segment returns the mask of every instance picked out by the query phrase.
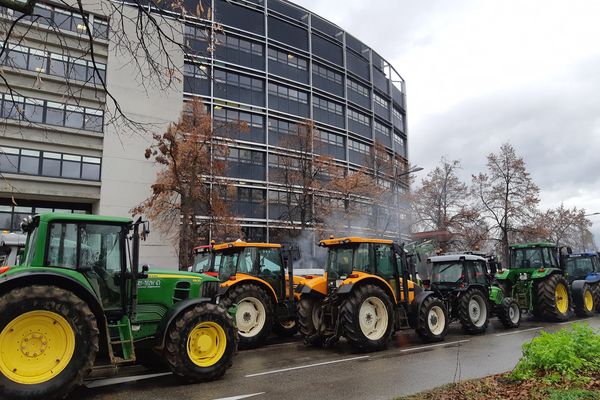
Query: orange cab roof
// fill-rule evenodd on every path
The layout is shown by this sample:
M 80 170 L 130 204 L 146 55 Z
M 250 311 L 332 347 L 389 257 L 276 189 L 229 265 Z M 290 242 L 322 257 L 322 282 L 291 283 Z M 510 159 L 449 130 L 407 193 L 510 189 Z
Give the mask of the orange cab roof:
M 253 243 L 241 241 L 232 242 L 219 244 L 213 246 L 213 251 L 221 251 L 230 248 L 238 247 L 242 248 L 249 247 L 274 248 L 282 248 L 281 244 L 269 243 Z
M 388 244 L 392 244 L 393 242 L 392 240 L 380 239 L 373 238 L 353 237 L 343 237 L 341 238 L 333 238 L 320 241 L 320 246 L 332 246 L 344 244 L 349 243 L 369 243 Z

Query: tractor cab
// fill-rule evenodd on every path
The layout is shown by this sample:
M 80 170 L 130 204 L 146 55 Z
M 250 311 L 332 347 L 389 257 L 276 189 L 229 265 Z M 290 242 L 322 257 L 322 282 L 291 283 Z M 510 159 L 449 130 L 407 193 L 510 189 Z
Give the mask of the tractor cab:
M 406 264 L 401 262 L 400 252 L 395 251 L 393 241 L 389 240 L 349 237 L 337 239 L 322 240 L 319 245 L 328 249 L 328 254 L 324 277 L 327 281 L 327 288 L 330 294 L 334 292 L 343 285 L 353 284 L 357 281 L 370 276 L 377 278 L 394 288 L 393 293 L 399 298 L 403 297 L 400 285 L 395 284 L 395 277 L 400 277 L 399 282 L 402 282 L 403 273 L 407 271 Z M 408 286 L 411 297 L 414 286 L 413 280 L 408 280 Z
M 431 257 L 427 260 L 431 265 L 432 275 L 429 284 L 432 289 L 437 288 L 464 288 L 470 285 L 479 285 L 488 286 L 487 263 L 487 259 L 478 255 L 468 254 L 463 254 L 457 255 L 449 254 Z
M 268 243 L 250 243 L 240 241 L 215 245 L 212 251 L 214 254 L 214 259 L 212 267 L 209 272 L 218 274 L 220 281 L 226 283 L 238 281 L 250 277 L 261 280 L 273 288 L 278 300 L 283 300 L 286 298 L 285 275 L 285 267 L 283 261 L 281 250 L 281 245 Z
M 530 243 L 526 244 L 516 244 L 510 246 L 510 260 L 508 268 L 511 269 L 520 269 L 524 270 L 531 269 L 542 270 L 552 268 L 560 268 L 560 261 L 557 257 L 557 246 L 552 243 Z
M 565 257 L 565 271 L 567 279 L 570 283 L 576 280 L 582 280 L 591 279 L 600 276 L 600 260 L 597 253 L 588 252 L 590 253 L 584 253 L 570 254 Z
M 212 250 L 213 244 L 209 245 L 198 246 L 193 249 L 194 258 L 194 262 L 193 266 L 189 268 L 190 271 L 199 273 L 203 273 L 214 277 L 218 277 L 218 272 L 214 270 L 212 263 L 213 255 Z

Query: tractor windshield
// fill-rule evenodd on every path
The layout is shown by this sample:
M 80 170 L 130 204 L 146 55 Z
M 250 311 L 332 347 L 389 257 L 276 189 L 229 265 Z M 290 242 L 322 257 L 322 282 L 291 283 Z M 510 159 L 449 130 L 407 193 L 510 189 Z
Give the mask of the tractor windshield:
M 229 249 L 221 253 L 215 254 L 214 271 L 219 273 L 219 279 L 224 280 L 229 279 L 230 276 L 240 273 L 256 276 L 271 275 L 280 275 L 283 270 L 283 263 L 281 253 L 278 248 L 258 247 L 246 247 L 240 248 Z
M 441 263 L 433 263 L 432 270 L 432 276 L 431 283 L 456 283 L 462 278 L 463 274 L 463 262 L 447 262 Z
M 330 279 L 339 279 L 352 273 L 352 271 L 357 271 L 371 273 L 375 273 L 372 260 L 372 250 L 368 243 L 361 243 L 359 244 L 352 244 L 333 247 L 329 248 L 327 270 Z M 389 259 L 389 254 L 387 258 Z
M 509 268 L 512 269 L 516 269 L 523 268 L 521 269 L 540 268 L 558 268 L 558 263 L 552 249 L 547 247 L 540 247 L 536 248 L 516 248 L 511 250 L 511 260 Z
M 569 276 L 576 277 L 584 277 L 590 273 L 594 272 L 594 268 L 592 258 L 568 258 L 566 261 L 566 271 Z

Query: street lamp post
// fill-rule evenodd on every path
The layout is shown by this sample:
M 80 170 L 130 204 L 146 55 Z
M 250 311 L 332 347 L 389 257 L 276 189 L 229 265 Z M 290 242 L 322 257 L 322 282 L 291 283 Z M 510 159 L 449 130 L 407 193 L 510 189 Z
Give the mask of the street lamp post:
M 413 168 L 398 174 L 394 175 L 394 183 L 396 194 L 395 202 L 396 204 L 397 230 L 397 238 L 400 242 L 400 222 L 399 189 L 399 183 L 398 178 L 412 174 L 424 170 L 424 167 L 413 167 Z

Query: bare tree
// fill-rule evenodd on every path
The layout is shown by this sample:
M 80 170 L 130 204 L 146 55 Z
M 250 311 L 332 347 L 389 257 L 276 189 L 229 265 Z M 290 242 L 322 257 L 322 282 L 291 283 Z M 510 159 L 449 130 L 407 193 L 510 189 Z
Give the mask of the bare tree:
M 328 174 L 331 168 L 331 157 L 315 154 L 320 142 L 316 140 L 319 133 L 315 126 L 313 121 L 307 120 L 296 124 L 292 134 L 280 140 L 279 145 L 293 150 L 292 155 L 275 155 L 277 161 L 277 168 L 273 170 L 273 180 L 282 185 L 285 191 L 285 196 L 282 215 L 278 217 L 291 225 L 298 225 L 299 230 L 294 231 L 299 235 L 314 223 L 313 201 L 316 192 L 323 188 L 323 176 Z
M 539 202 L 539 189 L 532 180 L 523 159 L 517 155 L 512 145 L 504 143 L 497 154 L 492 153 L 487 156 L 487 172 L 473 175 L 472 192 L 476 198 L 483 215 L 489 223 L 492 230 L 493 237 L 500 245 L 501 252 L 504 260 L 508 260 L 508 246 L 512 236 L 530 223 L 535 217 L 537 211 L 536 207 Z
M 227 181 L 218 177 L 224 175 L 227 168 L 226 160 L 228 152 L 226 144 L 215 139 L 213 132 L 213 122 L 198 99 L 187 104 L 178 122 L 170 126 L 163 135 L 154 135 L 154 143 L 146 150 L 145 157 L 163 167 L 157 174 L 156 180 L 152 187 L 152 195 L 130 212 L 134 214 L 145 214 L 156 223 L 159 229 L 179 245 L 179 264 L 181 268 L 191 265 L 193 247 L 198 244 L 198 237 L 212 235 L 215 239 L 222 240 L 232 236 L 240 237 L 240 227 L 231 213 L 227 201 L 230 186 Z M 195 215 L 199 214 L 208 216 L 206 220 L 199 221 Z
M 412 194 L 412 201 L 413 209 L 417 217 L 417 222 L 427 229 L 459 233 L 469 226 L 476 224 L 479 213 L 473 208 L 467 185 L 461 181 L 457 173 L 461 166 L 458 160 L 449 161 L 442 157 L 439 164 L 421 182 L 419 187 Z
M 562 204 L 556 208 L 548 210 L 539 216 L 539 224 L 544 226 L 545 230 L 545 237 L 558 245 L 565 245 L 582 250 L 590 249 L 588 237 L 587 233 L 592 225 L 591 221 L 585 216 L 585 210 L 575 207 L 568 209 Z

